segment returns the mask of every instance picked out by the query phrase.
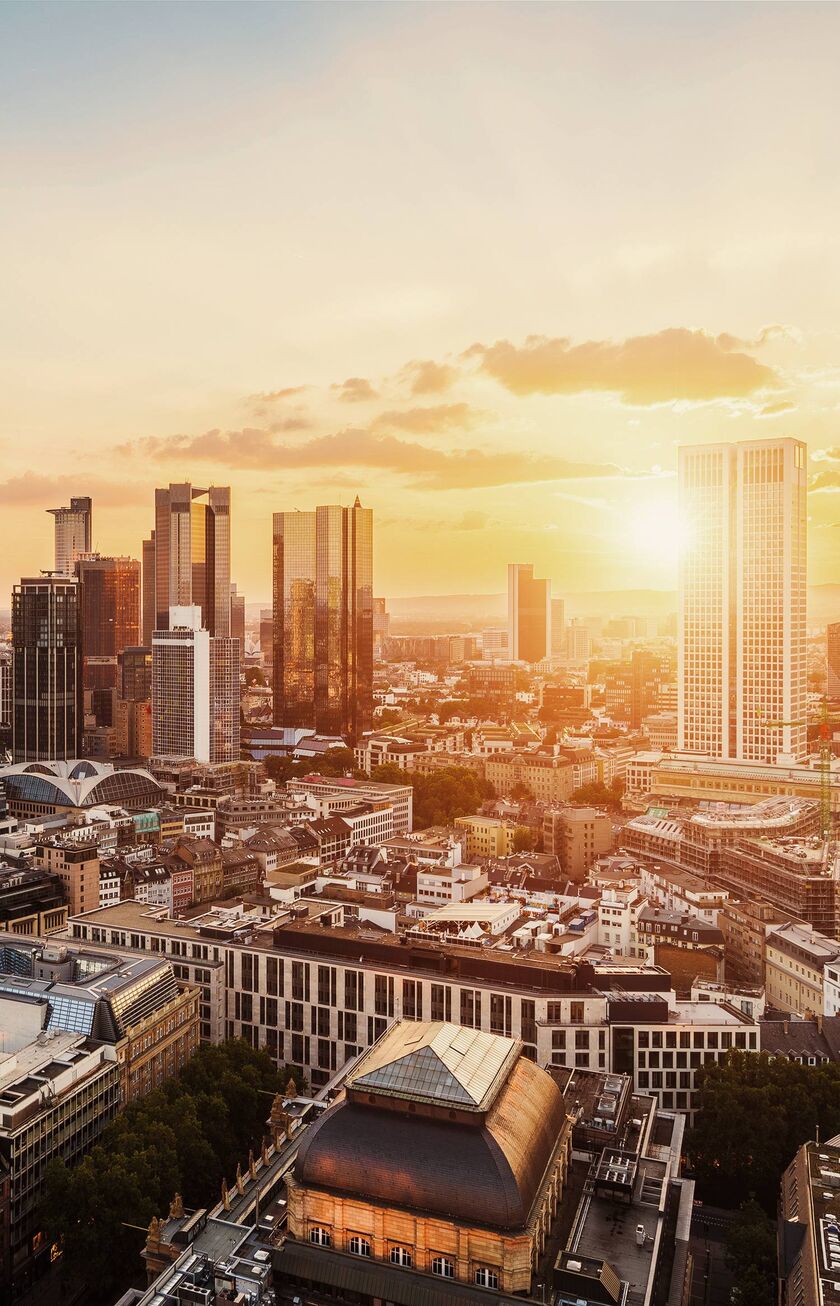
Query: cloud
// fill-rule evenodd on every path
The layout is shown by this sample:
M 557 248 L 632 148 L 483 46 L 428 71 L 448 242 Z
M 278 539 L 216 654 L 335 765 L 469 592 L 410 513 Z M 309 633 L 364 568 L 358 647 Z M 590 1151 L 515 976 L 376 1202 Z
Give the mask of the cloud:
M 283 388 L 272 392 L 260 392 L 248 396 L 249 402 L 256 402 L 267 403 L 282 402 L 299 395 L 310 389 L 309 385 L 300 385 L 296 386 Z
M 816 449 L 812 450 L 810 456 L 812 461 L 817 462 L 829 461 L 827 462 L 840 461 L 840 447 L 831 447 L 824 449 Z
M 487 513 L 477 510 L 464 512 L 460 519 L 451 524 L 451 529 L 462 531 L 472 531 L 485 529 L 489 524 L 491 520 Z
M 97 477 L 84 474 L 62 475 L 46 475 L 36 472 L 28 471 L 0 482 L 0 504 L 11 507 L 20 506 L 49 508 L 67 503 L 71 495 L 90 495 L 98 505 L 106 507 L 123 507 L 145 501 L 148 497 L 148 490 L 134 482 L 109 482 Z
M 629 338 L 623 342 L 589 341 L 576 345 L 566 338 L 529 337 L 521 347 L 503 339 L 490 346 L 475 343 L 464 356 L 478 360 L 481 369 L 515 395 L 552 395 L 603 392 L 615 395 L 630 405 L 645 406 L 677 402 L 704 403 L 718 399 L 743 397 L 780 386 L 779 374 L 737 347 L 739 342 L 732 336 L 712 336 L 703 331 L 673 327 L 654 334 Z
M 809 485 L 810 491 L 837 491 L 840 487 L 840 469 L 832 469 L 818 473 L 811 478 Z
M 339 399 L 344 402 L 366 402 L 378 398 L 378 394 L 366 378 L 352 377 L 339 384 L 335 384 L 330 388 L 339 391 Z
M 468 404 L 463 403 L 443 404 L 398 411 L 389 411 L 378 415 L 371 425 L 376 430 L 393 428 L 415 434 L 432 434 L 453 429 L 465 429 L 475 425 L 482 415 Z
M 445 451 L 389 435 L 380 435 L 370 428 L 351 428 L 298 443 L 277 442 L 270 431 L 262 428 L 245 428 L 233 431 L 213 429 L 197 436 L 148 437 L 120 450 L 148 457 L 208 460 L 233 468 L 258 470 L 368 467 L 408 476 L 416 487 L 431 489 L 464 489 L 574 479 L 610 477 L 624 474 L 616 465 L 604 463 L 581 463 L 549 455 L 524 454 L 520 451 L 491 451 L 476 449 Z
M 796 406 L 793 402 L 785 400 L 781 400 L 777 402 L 766 404 L 757 411 L 756 416 L 760 419 L 773 418 L 795 410 Z
M 453 385 L 459 375 L 457 369 L 451 365 L 438 363 L 432 360 L 415 360 L 408 363 L 398 375 L 409 384 L 411 394 L 418 396 L 444 393 Z

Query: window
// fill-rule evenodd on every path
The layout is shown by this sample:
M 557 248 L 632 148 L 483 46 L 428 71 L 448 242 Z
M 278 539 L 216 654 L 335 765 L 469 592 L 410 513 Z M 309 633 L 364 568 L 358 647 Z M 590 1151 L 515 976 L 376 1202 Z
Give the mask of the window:
M 451 990 L 447 985 L 431 984 L 431 1017 L 433 1021 L 451 1021 L 452 1011 Z
M 474 1281 L 478 1286 L 495 1289 L 499 1288 L 499 1277 L 496 1270 L 486 1267 L 481 1267 L 475 1270 L 474 1277 Z
M 371 1253 L 371 1246 L 369 1241 L 365 1238 L 354 1236 L 349 1239 L 348 1247 L 351 1254 L 364 1257 L 370 1257 Z
M 331 1246 L 331 1236 L 328 1230 L 322 1227 L 315 1227 L 310 1230 L 309 1237 L 310 1242 L 320 1246 Z
M 389 1254 L 390 1263 L 405 1267 L 411 1267 L 413 1263 L 412 1253 L 407 1249 L 403 1247 L 392 1247 Z
M 446 1257 L 440 1256 L 435 1256 L 432 1261 L 432 1273 L 440 1277 L 449 1278 L 454 1278 L 454 1263 Z

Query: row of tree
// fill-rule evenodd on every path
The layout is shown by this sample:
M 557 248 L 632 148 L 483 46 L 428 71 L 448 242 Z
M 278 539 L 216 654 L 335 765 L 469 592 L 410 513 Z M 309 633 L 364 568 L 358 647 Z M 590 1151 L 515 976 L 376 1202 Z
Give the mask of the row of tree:
M 292 1071 L 278 1071 L 268 1054 L 238 1039 L 219 1045 L 202 1045 L 179 1077 L 129 1106 L 109 1125 L 88 1155 L 71 1170 L 59 1159 L 47 1167 L 40 1218 L 50 1241 L 63 1242 L 63 1275 L 68 1286 L 84 1285 L 84 1301 L 113 1301 L 116 1292 L 138 1278 L 144 1233 L 153 1217 L 164 1217 L 175 1194 L 180 1192 L 187 1207 L 209 1207 L 219 1200 L 222 1177 L 231 1181 L 251 1149 L 259 1153 L 274 1094 L 285 1089 Z
M 449 824 L 458 816 L 476 814 L 484 801 L 495 796 L 492 785 L 470 768 L 454 766 L 441 768 L 427 775 L 413 771 L 405 772 L 393 763 L 373 768 L 371 776 L 374 780 L 397 784 L 410 784 L 413 788 L 413 815 L 415 828 L 422 829 L 429 826 Z

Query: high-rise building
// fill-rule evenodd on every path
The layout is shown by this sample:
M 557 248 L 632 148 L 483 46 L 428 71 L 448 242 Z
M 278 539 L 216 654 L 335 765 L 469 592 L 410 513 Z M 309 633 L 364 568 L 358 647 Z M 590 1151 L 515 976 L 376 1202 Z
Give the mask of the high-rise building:
M 72 497 L 69 506 L 47 510 L 55 517 L 55 552 L 54 571 L 66 576 L 73 576 L 75 563 L 79 557 L 92 551 L 92 499 L 88 497 Z
M 278 725 L 314 728 L 319 733 L 356 737 L 371 728 L 373 648 L 372 510 L 362 507 L 357 497 L 353 507 L 320 506 L 313 512 L 282 512 L 274 514 L 273 583 L 273 642 L 274 723 Z
M 150 647 L 134 646 L 124 648 L 118 655 L 119 678 L 118 683 L 119 698 L 137 702 L 151 699 L 152 651 Z
M 75 565 L 80 584 L 82 641 L 83 651 L 83 686 L 85 690 L 114 690 L 117 686 L 117 657 L 124 648 L 138 645 L 140 634 L 140 565 L 137 560 L 126 557 L 103 557 L 98 554 L 88 554 L 79 559 Z
M 246 611 L 245 596 L 238 593 L 236 584 L 232 583 L 230 587 L 230 636 L 239 640 L 240 646 L 240 659 L 243 666 L 245 658 L 245 631 Z
M 155 530 L 151 530 L 149 538 L 142 540 L 142 596 L 141 637 L 143 645 L 147 648 L 151 647 L 152 634 L 156 625 L 156 605 L 155 601 L 156 579 Z
M 373 604 L 373 627 L 374 655 L 379 661 L 384 655 L 385 644 L 390 634 L 390 615 L 387 609 L 387 600 L 383 597 L 374 597 Z
M 565 602 L 563 598 L 555 597 L 551 599 L 551 643 L 550 652 L 552 657 L 565 657 L 566 647 Z
M 171 607 L 201 607 L 203 628 L 213 637 L 230 637 L 230 487 L 197 488 L 188 483 L 179 483 L 155 491 L 156 512 L 154 536 L 155 566 L 155 626 L 157 630 L 167 630 Z
M 778 758 L 801 759 L 806 753 L 806 447 L 800 440 L 787 439 L 682 447 L 678 462 L 680 506 L 687 537 L 680 559 L 678 656 L 678 749 L 725 759 L 774 763 Z
M 566 636 L 566 652 L 569 662 L 580 663 L 588 661 L 591 655 L 592 643 L 591 629 L 579 618 L 573 618 L 567 627 Z
M 13 688 L 13 754 L 15 761 L 67 760 L 79 756 L 82 728 L 82 663 L 79 583 L 76 578 L 47 573 L 39 577 L 23 579 L 12 591 Z
M 659 708 L 661 699 L 661 688 L 671 673 L 667 659 L 652 651 L 635 649 L 628 660 L 609 664 L 604 672 L 605 705 L 607 713 L 613 721 L 625 723 L 635 729 L 639 728 L 644 718 Z
M 827 626 L 827 696 L 834 701 L 840 699 L 840 623 L 832 623 Z
M 273 616 L 272 609 L 260 609 L 259 632 L 259 640 L 263 666 L 267 668 L 271 668 L 273 657 Z
M 12 686 L 12 646 L 4 643 L 0 648 L 0 726 L 11 726 L 12 716 L 13 693 Z
M 155 756 L 189 759 L 211 764 L 238 761 L 240 750 L 240 674 L 238 641 L 228 637 L 213 637 L 202 625 L 201 609 L 194 605 L 183 607 L 174 606 L 169 614 L 168 628 L 154 631 L 152 649 L 152 724 L 153 752 Z
M 508 605 L 509 655 L 511 660 L 536 663 L 551 655 L 551 630 L 552 622 L 551 581 L 534 579 L 532 564 L 515 564 L 508 565 Z

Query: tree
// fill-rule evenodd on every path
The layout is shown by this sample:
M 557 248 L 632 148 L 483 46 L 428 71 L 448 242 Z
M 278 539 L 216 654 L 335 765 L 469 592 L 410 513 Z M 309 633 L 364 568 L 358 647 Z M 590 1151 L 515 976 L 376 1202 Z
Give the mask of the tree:
M 515 829 L 513 839 L 513 849 L 514 853 L 525 852 L 530 852 L 534 850 L 536 842 L 536 833 L 532 827 L 519 826 Z
M 571 794 L 570 803 L 577 804 L 604 807 L 610 810 L 621 810 L 621 799 L 624 788 L 623 782 L 617 776 L 609 786 L 600 781 L 591 782 L 580 787 Z
M 733 1050 L 724 1062 L 706 1064 L 699 1073 L 699 1109 L 685 1145 L 702 1198 L 730 1208 L 748 1201 L 753 1195 L 768 1214 L 775 1213 L 781 1176 L 802 1143 L 817 1136 L 831 1137 L 840 1131 L 840 1066 L 836 1062 L 814 1067 L 765 1055 Z
M 434 825 L 449 825 L 458 816 L 476 814 L 484 800 L 495 795 L 491 785 L 471 769 L 457 766 L 445 767 L 425 775 L 403 771 L 393 763 L 373 768 L 371 776 L 374 780 L 397 784 L 411 784 L 414 791 L 414 827 L 420 829 Z
M 289 1069 L 278 1071 L 268 1054 L 241 1040 L 200 1048 L 178 1077 L 127 1108 L 109 1125 L 89 1154 L 73 1169 L 56 1160 L 47 1168 L 40 1214 L 41 1224 L 53 1241 L 64 1240 L 63 1274 L 68 1283 L 83 1290 L 85 1302 L 112 1301 L 118 1288 L 125 1287 L 137 1276 L 143 1233 L 153 1216 L 164 1215 L 175 1193 L 179 1191 L 188 1207 L 212 1206 L 218 1198 L 223 1175 L 230 1180 L 251 1149 L 259 1151 L 273 1094 L 284 1090 L 291 1076 Z M 306 1089 L 304 1078 L 297 1073 L 298 1089 Z
M 727 1231 L 726 1242 L 726 1261 L 736 1280 L 739 1306 L 760 1306 L 773 1299 L 776 1276 L 776 1225 L 753 1198 L 743 1205 Z

